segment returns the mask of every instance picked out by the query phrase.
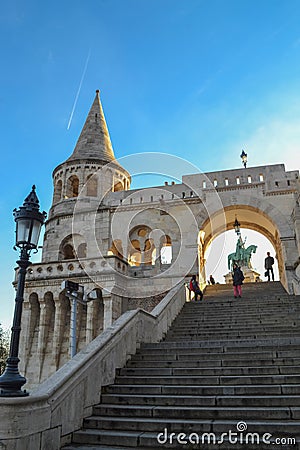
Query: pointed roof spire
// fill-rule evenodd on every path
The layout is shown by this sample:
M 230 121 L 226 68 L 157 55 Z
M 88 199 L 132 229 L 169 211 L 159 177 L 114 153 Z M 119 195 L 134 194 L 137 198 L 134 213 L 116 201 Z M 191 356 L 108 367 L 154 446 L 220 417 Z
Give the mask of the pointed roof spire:
M 106 163 L 116 160 L 114 154 L 109 134 L 104 115 L 100 99 L 99 90 L 96 90 L 96 95 L 93 103 L 91 107 L 84 125 L 73 152 L 67 161 L 82 159 L 94 159 L 101 160 Z

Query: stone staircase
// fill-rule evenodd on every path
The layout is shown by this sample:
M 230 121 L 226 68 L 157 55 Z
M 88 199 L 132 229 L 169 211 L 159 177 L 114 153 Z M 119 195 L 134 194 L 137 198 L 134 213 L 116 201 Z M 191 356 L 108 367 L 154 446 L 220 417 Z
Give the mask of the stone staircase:
M 162 448 L 211 449 L 300 449 L 300 327 L 299 323 L 300 299 L 286 294 L 279 282 L 269 283 L 251 283 L 243 285 L 243 298 L 233 299 L 232 286 L 220 285 L 207 287 L 203 302 L 190 302 L 185 305 L 162 342 L 154 344 L 145 344 L 117 374 L 114 384 L 106 387 L 102 393 L 101 404 L 94 407 L 93 414 L 84 421 L 83 428 L 73 434 L 72 443 L 64 447 L 64 450 L 113 450 L 133 449 L 150 450 Z M 297 444 L 288 443 L 288 438 L 296 438 Z M 274 444 L 268 445 L 261 440 L 266 439 Z M 274 445 L 275 439 L 281 439 L 280 444 Z

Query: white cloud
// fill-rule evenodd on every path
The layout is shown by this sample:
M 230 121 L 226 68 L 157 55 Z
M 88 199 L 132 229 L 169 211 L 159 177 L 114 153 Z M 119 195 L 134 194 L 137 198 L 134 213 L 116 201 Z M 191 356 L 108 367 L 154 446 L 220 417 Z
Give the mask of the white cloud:
M 300 163 L 300 117 L 295 117 L 292 121 L 277 120 L 271 120 L 262 125 L 254 131 L 253 135 L 248 139 L 245 146 L 247 149 L 249 160 L 249 165 L 253 166 L 266 164 L 283 163 L 285 164 L 287 170 L 292 170 L 299 169 Z

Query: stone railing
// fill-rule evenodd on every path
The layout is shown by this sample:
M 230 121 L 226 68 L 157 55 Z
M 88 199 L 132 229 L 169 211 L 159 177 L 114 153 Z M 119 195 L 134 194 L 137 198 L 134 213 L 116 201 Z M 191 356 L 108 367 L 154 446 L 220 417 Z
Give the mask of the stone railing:
M 124 261 L 117 256 L 113 255 L 96 258 L 86 258 L 79 261 L 77 260 L 79 259 L 58 261 L 54 263 L 43 262 L 30 265 L 27 271 L 26 280 L 27 281 L 49 278 L 70 278 L 76 276 L 86 276 L 95 275 L 99 273 L 104 274 L 114 271 L 127 275 L 128 269 L 128 263 Z
M 57 450 L 71 439 L 71 433 L 82 426 L 83 419 L 92 413 L 92 407 L 100 401 L 101 387 L 113 383 L 116 369 L 124 366 L 129 357 L 134 354 L 141 343 L 152 342 L 157 342 L 162 339 L 185 302 L 185 289 L 182 285 L 172 289 L 156 307 L 151 314 L 139 309 L 126 312 L 112 325 L 41 385 L 29 397 L 13 398 L 0 398 L 0 449 L 11 450 Z

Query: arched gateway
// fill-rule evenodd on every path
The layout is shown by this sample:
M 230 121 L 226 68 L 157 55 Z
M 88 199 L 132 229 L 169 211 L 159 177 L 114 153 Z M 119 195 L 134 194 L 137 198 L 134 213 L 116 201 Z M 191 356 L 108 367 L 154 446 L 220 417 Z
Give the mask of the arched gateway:
M 259 231 L 271 241 L 276 250 L 281 283 L 290 294 L 299 293 L 300 268 L 299 264 L 300 242 L 299 171 L 286 171 L 283 164 L 187 175 L 182 176 L 182 182 L 167 182 L 162 186 L 130 190 L 131 175 L 115 159 L 98 92 L 97 92 L 79 139 L 71 156 L 53 171 L 54 196 L 46 226 L 41 263 L 32 264 L 27 273 L 22 326 L 22 370 L 29 381 L 29 388 L 42 381 L 64 364 L 68 359 L 70 304 L 61 287 L 62 281 L 67 279 L 83 284 L 86 293 L 95 292 L 94 300 L 78 308 L 77 323 L 77 350 L 81 349 L 125 311 L 140 306 L 151 311 L 166 291 L 176 284 L 183 283 L 186 277 L 199 272 L 204 283 L 205 251 L 215 237 L 232 227 L 237 214 L 241 226 Z M 157 154 L 143 155 L 146 170 L 152 172 L 171 165 L 166 158 L 158 165 Z

